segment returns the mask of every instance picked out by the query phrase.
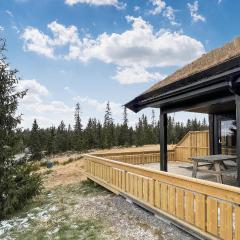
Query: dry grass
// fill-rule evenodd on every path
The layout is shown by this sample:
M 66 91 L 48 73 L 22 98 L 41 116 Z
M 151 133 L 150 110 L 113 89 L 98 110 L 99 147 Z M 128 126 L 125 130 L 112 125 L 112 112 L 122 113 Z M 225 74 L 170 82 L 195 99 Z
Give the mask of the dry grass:
M 68 152 L 67 153 L 61 154 L 56 155 L 50 159 L 52 161 L 56 163 L 56 162 L 60 164 L 64 164 L 68 163 L 71 158 L 74 161 L 79 160 L 81 158 L 82 154 L 78 153 L 74 153 Z
M 82 157 L 81 159 L 79 154 L 76 158 L 76 155 L 75 154 L 69 155 L 63 155 L 59 157 L 54 157 L 53 159 L 49 159 L 53 161 L 57 161 L 61 164 L 57 165 L 53 165 L 55 166 L 49 171 L 50 170 L 45 168 L 40 171 L 44 174 L 44 186 L 48 189 L 54 188 L 54 187 L 58 186 L 62 186 L 79 182 L 87 179 L 86 178 L 83 174 L 84 162 L 83 158 Z M 73 161 L 71 160 L 71 161 L 68 159 L 74 159 Z
M 72 153 L 68 152 L 68 153 L 57 155 L 50 159 L 51 161 L 55 163 L 51 171 L 45 167 L 40 170 L 44 177 L 44 185 L 48 190 L 57 186 L 62 186 L 79 182 L 85 180 L 86 178 L 83 173 L 84 164 L 84 160 L 80 153 Z M 147 145 L 139 147 L 119 148 L 115 148 L 103 150 L 99 150 L 94 153 L 111 153 L 128 152 L 151 151 L 157 151 L 160 149 L 160 145 Z M 167 149 L 173 149 L 176 145 L 169 145 Z

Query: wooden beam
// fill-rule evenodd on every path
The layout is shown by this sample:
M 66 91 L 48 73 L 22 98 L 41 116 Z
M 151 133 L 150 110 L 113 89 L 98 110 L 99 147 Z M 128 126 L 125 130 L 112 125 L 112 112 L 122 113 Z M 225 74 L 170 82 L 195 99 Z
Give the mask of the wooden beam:
M 237 142 L 236 146 L 237 156 L 237 184 L 240 188 L 240 95 L 236 94 L 235 96 L 236 102 L 236 115 L 237 131 Z
M 202 99 L 198 99 L 198 101 L 197 102 L 195 98 L 189 98 L 188 101 L 182 102 L 181 101 L 180 97 L 179 98 L 180 101 L 176 100 L 174 101 L 176 102 L 171 102 L 174 103 L 170 105 L 165 108 L 165 112 L 170 113 L 181 111 L 189 111 L 198 112 L 193 110 L 195 109 L 216 104 L 223 104 L 227 102 L 233 102 L 235 101 L 235 97 L 233 95 L 231 96 L 225 96 L 222 94 L 218 94 L 222 97 L 218 97 L 214 99 L 210 99 L 209 101 L 209 96 L 212 96 L 212 94 L 204 96 L 206 97 L 203 98 L 208 100 L 204 101 Z M 155 105 L 151 105 L 150 107 L 157 107 Z M 170 98 L 168 104 L 172 101 Z M 161 107 L 159 104 L 158 107 Z
M 160 170 L 163 171 L 167 171 L 167 113 L 165 113 L 161 108 L 160 111 Z

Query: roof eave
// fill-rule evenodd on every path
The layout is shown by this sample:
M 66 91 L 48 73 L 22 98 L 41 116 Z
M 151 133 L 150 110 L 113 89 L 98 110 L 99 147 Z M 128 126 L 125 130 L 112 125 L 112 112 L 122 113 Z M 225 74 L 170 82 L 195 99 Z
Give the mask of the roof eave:
M 141 95 L 135 98 L 131 101 L 125 104 L 125 108 L 126 107 L 136 113 L 143 109 L 152 105 L 156 100 L 157 99 L 161 99 L 161 92 L 160 94 L 158 90 L 153 90 L 153 91 L 146 94 Z M 200 79 L 196 82 L 187 86 L 184 87 L 186 92 L 186 90 L 190 92 L 193 88 L 199 88 L 203 82 L 205 82 L 204 86 L 205 85 L 211 84 L 218 79 L 218 80 L 225 81 L 232 80 L 234 76 L 234 78 L 235 78 L 240 75 L 240 67 L 238 67 L 222 73 L 214 75 L 204 79 Z M 174 91 L 166 92 L 163 94 L 165 99 L 169 94 L 169 96 L 173 94 L 181 94 L 182 89 L 177 87 Z M 229 79 L 225 77 L 229 75 Z

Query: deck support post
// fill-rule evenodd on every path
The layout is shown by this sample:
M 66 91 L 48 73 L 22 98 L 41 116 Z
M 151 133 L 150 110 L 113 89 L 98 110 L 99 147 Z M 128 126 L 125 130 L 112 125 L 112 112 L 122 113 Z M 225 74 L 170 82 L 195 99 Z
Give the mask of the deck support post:
M 240 188 L 240 95 L 236 94 L 235 96 L 236 108 L 236 117 L 237 133 L 237 141 L 236 145 L 237 159 L 237 186 L 239 186 Z
M 167 171 L 167 113 L 165 113 L 161 108 L 160 111 L 160 170 L 163 171 Z
M 219 142 L 220 134 L 219 130 L 220 131 L 219 119 L 219 115 L 215 114 L 213 114 L 213 146 L 214 144 L 213 149 L 213 154 L 221 154 L 221 148 Z
M 209 143 L 210 155 L 213 155 L 214 153 L 214 114 L 209 114 Z

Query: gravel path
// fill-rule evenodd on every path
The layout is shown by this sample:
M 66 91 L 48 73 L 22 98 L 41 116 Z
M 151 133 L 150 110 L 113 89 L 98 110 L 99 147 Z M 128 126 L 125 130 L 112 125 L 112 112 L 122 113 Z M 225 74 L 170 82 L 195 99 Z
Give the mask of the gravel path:
M 166 223 L 156 217 L 152 214 L 146 211 L 134 204 L 127 202 L 124 198 L 114 195 L 110 194 L 105 196 L 101 196 L 89 199 L 86 201 L 82 201 L 77 205 L 75 210 L 78 212 L 82 212 L 82 209 L 86 209 L 88 211 L 84 211 L 84 216 L 89 217 L 93 216 L 96 217 L 101 218 L 105 225 L 108 226 L 115 236 L 106 237 L 106 239 L 125 239 L 152 240 L 156 239 L 177 240 L 183 239 L 186 240 L 195 239 L 174 226 Z

